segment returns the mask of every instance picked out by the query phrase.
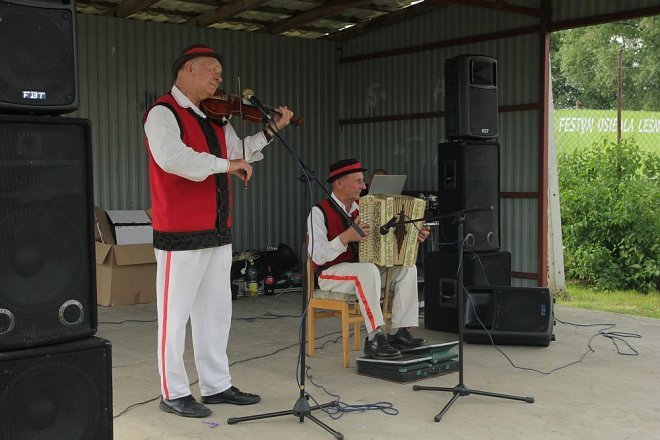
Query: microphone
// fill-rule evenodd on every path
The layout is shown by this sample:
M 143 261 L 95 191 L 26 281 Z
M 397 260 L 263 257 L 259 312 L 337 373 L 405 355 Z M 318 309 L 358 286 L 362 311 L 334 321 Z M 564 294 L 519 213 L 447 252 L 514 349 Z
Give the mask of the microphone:
M 262 104 L 260 100 L 256 97 L 251 89 L 247 88 L 242 90 L 242 94 L 243 98 L 247 99 L 250 103 L 256 107 L 263 113 L 265 118 L 269 120 L 271 119 L 269 113 L 274 110 L 272 107 Z
M 392 228 L 396 226 L 397 220 L 397 216 L 395 215 L 385 224 L 380 228 L 380 234 L 382 235 L 386 235 L 389 231 Z

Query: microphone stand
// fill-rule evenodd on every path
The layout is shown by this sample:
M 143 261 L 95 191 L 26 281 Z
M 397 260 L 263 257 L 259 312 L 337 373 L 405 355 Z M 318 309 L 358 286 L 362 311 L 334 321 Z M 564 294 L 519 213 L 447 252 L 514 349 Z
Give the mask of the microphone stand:
M 440 422 L 444 415 L 459 397 L 473 394 L 505 399 L 522 401 L 530 403 L 534 403 L 534 397 L 526 397 L 509 395 L 471 389 L 464 384 L 464 357 L 463 353 L 464 335 L 464 297 L 468 292 L 464 289 L 463 278 L 463 264 L 462 264 L 464 245 L 464 229 L 465 215 L 470 213 L 492 209 L 492 207 L 486 208 L 479 208 L 471 210 L 464 210 L 448 215 L 440 216 L 440 218 L 445 217 L 455 216 L 457 221 L 458 253 L 458 281 L 457 294 L 459 322 L 459 366 L 458 370 L 459 374 L 459 382 L 454 388 L 444 387 L 430 387 L 414 385 L 412 390 L 424 390 L 450 392 L 454 395 L 439 413 L 434 418 L 434 422 Z
M 305 390 L 306 333 L 307 327 L 307 313 L 308 301 L 305 292 L 308 291 L 307 285 L 310 281 L 306 275 L 303 285 L 302 306 L 300 335 L 299 356 L 300 369 L 299 374 L 299 396 L 291 410 L 287 410 L 240 417 L 232 417 L 227 419 L 227 423 L 231 425 L 242 422 L 291 415 L 299 418 L 299 422 L 302 423 L 307 419 L 312 421 L 325 430 L 333 435 L 336 439 L 341 440 L 345 437 L 343 434 L 333 429 L 313 415 L 311 411 L 332 407 L 338 408 L 337 402 L 334 401 L 319 405 L 310 406 L 309 401 L 309 396 Z M 299 156 L 282 137 L 278 131 L 273 130 L 276 136 L 287 149 L 301 168 L 306 177 L 309 188 L 309 182 L 313 180 L 317 182 L 325 192 L 329 194 L 325 188 L 316 178 L 311 176 L 308 169 Z M 268 124 L 271 122 L 271 118 L 267 111 L 259 105 L 258 107 L 264 116 L 264 123 Z M 343 212 L 350 221 L 353 222 L 349 215 L 340 206 L 340 212 Z M 303 248 L 304 262 L 306 259 L 306 254 L 307 250 Z M 330 200 L 334 202 L 331 196 Z

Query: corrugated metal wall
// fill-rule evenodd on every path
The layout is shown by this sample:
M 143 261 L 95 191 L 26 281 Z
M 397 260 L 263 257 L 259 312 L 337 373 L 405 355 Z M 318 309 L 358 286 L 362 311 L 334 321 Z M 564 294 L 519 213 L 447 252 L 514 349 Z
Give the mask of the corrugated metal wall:
M 342 64 L 341 75 L 344 100 L 341 107 L 342 119 L 444 111 L 444 64 L 447 59 L 462 54 L 484 54 L 498 59 L 498 90 L 500 106 L 539 103 L 539 33 L 531 33 L 514 37 Z M 438 167 L 437 144 L 446 140 L 443 118 L 431 118 L 406 121 L 351 124 L 343 127 L 342 134 L 342 154 L 359 157 L 369 168 L 384 168 L 392 173 L 409 175 L 405 189 L 432 191 L 438 190 Z M 473 8 L 449 7 L 344 43 L 341 55 L 351 56 L 513 29 L 538 24 L 538 18 L 501 13 Z M 539 115 L 537 110 L 499 113 L 498 129 L 501 148 L 501 192 L 533 192 L 538 190 Z M 512 252 L 512 271 L 536 273 L 538 249 L 537 200 L 516 198 L 501 200 L 502 249 Z M 535 281 L 516 279 L 513 285 L 536 285 Z
M 305 120 L 304 127 L 288 128 L 282 133 L 292 148 L 300 154 L 309 167 L 323 175 L 338 143 L 338 87 L 335 43 L 269 36 L 263 34 L 232 32 L 180 25 L 172 25 L 78 14 L 79 77 L 80 81 L 80 109 L 73 116 L 89 118 L 92 124 L 95 204 L 108 209 L 143 209 L 149 207 L 147 159 L 141 120 L 145 109 L 172 86 L 171 64 L 185 46 L 198 42 L 208 43 L 225 54 L 224 79 L 222 87 L 231 93 L 238 94 L 237 75 L 241 77 L 242 87 L 250 87 L 262 101 L 273 105 L 286 104 Z M 254 176 L 246 190 L 234 185 L 234 248 L 240 250 L 275 246 L 281 242 L 289 244 L 298 255 L 305 232 L 304 224 L 309 205 L 306 186 L 294 179 L 302 173 L 283 146 L 275 141 L 265 149 L 266 160 L 255 164 Z M 262 127 L 257 124 L 245 123 L 246 134 L 254 133 Z M 234 127 L 239 130 L 239 121 L 233 121 Z
M 264 102 L 289 105 L 306 120 L 304 127 L 287 129 L 284 136 L 310 167 L 322 178 L 330 161 L 356 155 L 370 168 L 379 167 L 409 175 L 408 189 L 432 190 L 437 188 L 437 143 L 445 139 L 443 119 L 437 118 L 338 126 L 339 119 L 444 111 L 444 60 L 463 53 L 487 54 L 498 59 L 499 106 L 539 103 L 539 34 L 533 33 L 489 41 L 338 65 L 339 58 L 536 25 L 538 18 L 468 7 L 451 6 L 343 43 L 338 52 L 335 42 L 307 40 L 78 14 L 80 110 L 71 116 L 87 117 L 92 121 L 95 202 L 106 209 L 133 209 L 149 207 L 147 158 L 140 119 L 149 104 L 171 87 L 171 62 L 185 45 L 201 41 L 212 45 L 226 54 L 224 89 L 238 94 L 236 75 L 241 75 L 242 87 L 251 87 Z M 298 253 L 305 231 L 304 221 L 310 202 L 320 195 L 315 187 L 310 198 L 304 185 L 295 179 L 301 173 L 284 147 L 275 143 L 267 148 L 265 161 L 256 164 L 254 178 L 248 189 L 234 188 L 236 228 L 235 249 L 251 249 L 287 243 Z M 499 113 L 501 153 L 501 190 L 505 192 L 533 192 L 538 190 L 538 109 Z M 513 252 L 513 271 L 535 273 L 537 268 L 537 199 L 503 199 L 502 204 L 502 247 Z M 553 21 L 659 5 L 657 0 L 598 0 L 589 1 L 553 0 Z M 541 0 L 518 0 L 514 3 L 539 8 Z M 259 126 L 247 123 L 247 132 L 257 131 Z

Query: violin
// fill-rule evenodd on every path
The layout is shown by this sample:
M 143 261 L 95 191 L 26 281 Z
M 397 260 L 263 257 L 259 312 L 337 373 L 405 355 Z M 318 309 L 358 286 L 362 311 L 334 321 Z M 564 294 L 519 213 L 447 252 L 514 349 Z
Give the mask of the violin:
M 259 109 L 251 104 L 244 101 L 241 102 L 242 98 L 236 95 L 230 94 L 219 88 L 212 97 L 208 98 L 201 102 L 200 108 L 208 118 L 219 120 L 223 118 L 228 118 L 232 115 L 240 115 L 242 106 L 243 119 L 253 122 L 261 122 L 263 119 L 263 115 Z M 296 126 L 302 126 L 304 122 L 303 118 L 293 116 L 289 124 Z M 264 105 L 265 109 L 272 113 L 277 111 L 275 108 Z

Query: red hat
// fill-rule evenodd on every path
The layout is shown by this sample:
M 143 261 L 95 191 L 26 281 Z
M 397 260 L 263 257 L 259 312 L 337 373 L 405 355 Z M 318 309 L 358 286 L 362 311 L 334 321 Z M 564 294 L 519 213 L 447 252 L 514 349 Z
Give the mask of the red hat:
M 337 179 L 345 175 L 357 172 L 363 172 L 367 170 L 366 168 L 363 168 L 361 164 L 355 159 L 345 159 L 334 163 L 329 167 L 329 172 L 327 180 L 327 183 L 331 183 Z
M 194 44 L 184 49 L 179 57 L 175 61 L 173 65 L 172 72 L 175 80 L 177 76 L 177 73 L 186 62 L 194 58 L 201 57 L 212 57 L 217 59 L 222 66 L 223 62 L 223 56 L 215 52 L 213 48 L 203 44 Z

